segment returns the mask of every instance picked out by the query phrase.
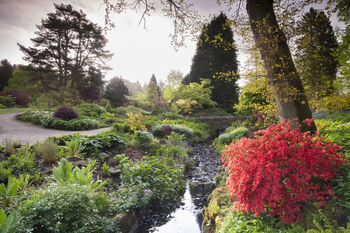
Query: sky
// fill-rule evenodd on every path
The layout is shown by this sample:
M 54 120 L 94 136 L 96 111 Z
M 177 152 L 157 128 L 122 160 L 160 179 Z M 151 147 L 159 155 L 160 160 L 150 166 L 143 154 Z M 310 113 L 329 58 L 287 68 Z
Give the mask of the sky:
M 151 13 L 151 16 L 147 17 L 146 29 L 143 24 L 139 24 L 141 13 L 130 10 L 121 14 L 114 14 L 113 17 L 116 27 L 107 32 L 106 36 L 109 42 L 106 48 L 115 54 L 112 59 L 106 63 L 113 69 L 105 72 L 106 81 L 115 76 L 120 76 L 134 82 L 138 81 L 142 84 L 148 83 L 153 73 L 157 79 L 165 81 L 167 76 L 171 70 L 176 70 L 180 71 L 185 75 L 189 73 L 192 60 L 195 53 L 196 45 L 196 41 L 188 40 L 185 47 L 181 47 L 176 52 L 171 43 L 171 39 L 169 35 L 173 30 L 172 20 L 164 16 L 159 10 Z M 18 48 L 17 43 L 27 46 L 32 46 L 30 39 L 35 37 L 36 25 L 40 25 L 42 18 L 46 18 L 47 13 L 55 11 L 53 3 L 68 3 L 72 5 L 74 9 L 83 10 L 91 21 L 104 27 L 105 7 L 104 9 L 103 0 L 67 0 L 63 1 L 55 0 L 0 0 L 0 59 L 7 59 L 13 64 L 27 64 L 22 60 L 23 54 Z M 223 6 L 219 7 L 214 0 L 186 0 L 193 2 L 197 10 L 203 15 L 207 16 L 221 13 L 219 12 L 228 10 Z M 238 51 L 238 60 L 242 70 L 246 57 L 241 51 Z M 235 38 L 237 43 L 241 43 Z
M 194 41 L 188 40 L 185 47 L 181 47 L 176 52 L 171 43 L 171 39 L 169 35 L 173 30 L 172 20 L 164 16 L 158 11 L 147 17 L 146 29 L 143 24 L 138 24 L 142 13 L 129 10 L 119 15 L 114 15 L 113 17 L 116 27 L 107 32 L 106 36 L 109 41 L 107 49 L 114 53 L 113 58 L 106 64 L 113 69 L 105 72 L 106 80 L 116 76 L 120 76 L 131 81 L 138 81 L 142 84 L 147 83 L 154 73 L 157 79 L 165 81 L 167 76 L 171 70 L 179 70 L 185 75 L 189 72 L 196 45 Z M 92 22 L 97 23 L 101 26 L 104 26 L 105 9 L 102 0 L 68 0 L 64 1 L 54 0 L 0 0 L 0 59 L 8 59 L 11 64 L 27 64 L 22 58 L 23 54 L 18 48 L 17 43 L 27 46 L 32 46 L 30 39 L 35 37 L 36 25 L 40 25 L 42 18 L 46 18 L 47 13 L 54 12 L 54 7 L 53 3 L 69 3 L 76 9 L 80 9 L 84 11 Z M 196 5 L 201 13 L 206 15 L 220 12 L 220 8 L 216 4 L 214 0 L 193 0 L 198 2 Z

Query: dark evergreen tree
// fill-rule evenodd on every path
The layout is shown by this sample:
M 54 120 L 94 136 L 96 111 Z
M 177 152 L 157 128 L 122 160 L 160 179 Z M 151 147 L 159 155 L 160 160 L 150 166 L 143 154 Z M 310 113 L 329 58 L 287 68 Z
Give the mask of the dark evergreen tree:
M 12 77 L 12 74 L 15 69 L 15 66 L 10 64 L 7 59 L 4 59 L 0 61 L 0 91 L 2 91 L 8 84 L 9 79 Z
M 100 70 L 105 68 L 105 60 L 111 57 L 111 53 L 104 48 L 107 42 L 103 32 L 103 28 L 87 19 L 86 15 L 81 11 L 74 10 L 71 5 L 59 4 L 54 4 L 56 11 L 48 14 L 46 18 L 42 20 L 41 25 L 37 25 L 38 30 L 35 38 L 31 39 L 35 47 L 25 47 L 19 44 L 20 49 L 25 55 L 24 60 L 30 62 L 31 66 L 42 73 L 40 76 L 41 80 L 48 88 L 55 89 L 58 87 L 66 86 L 71 80 L 73 86 L 80 86 L 84 83 L 84 79 L 88 77 L 91 68 Z
M 109 82 L 106 87 L 104 95 L 104 98 L 108 99 L 111 103 L 112 106 L 115 107 L 121 106 L 126 103 L 127 100 L 126 97 L 129 93 L 129 91 L 127 87 L 122 79 L 122 78 L 117 77 L 113 77 Z
M 338 44 L 332 27 L 329 19 L 323 11 L 319 11 L 311 8 L 309 12 L 305 14 L 298 24 L 298 33 L 299 37 L 297 40 L 297 64 L 298 70 L 309 98 L 318 98 L 330 95 L 334 92 L 333 82 L 336 80 L 337 66 L 337 62 L 334 54 L 338 47 Z
M 195 56 L 193 58 L 190 73 L 183 79 L 182 83 L 187 84 L 193 82 L 199 83 L 201 78 L 208 78 L 212 81 L 211 85 L 215 88 L 212 89 L 212 99 L 221 107 L 228 111 L 233 111 L 233 105 L 238 102 L 238 87 L 236 83 L 238 78 L 237 73 L 238 69 L 236 52 L 231 25 L 225 14 L 222 13 L 218 16 L 213 18 L 211 22 L 203 27 L 197 47 Z

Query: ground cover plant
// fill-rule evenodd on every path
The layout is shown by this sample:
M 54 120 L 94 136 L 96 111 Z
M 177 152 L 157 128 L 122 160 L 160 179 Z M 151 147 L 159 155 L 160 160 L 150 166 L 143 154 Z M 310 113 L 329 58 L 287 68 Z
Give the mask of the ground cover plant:
M 0 187 L 0 191 L 12 193 L 0 202 L 12 207 L 3 209 L 6 217 L 17 232 L 117 232 L 122 221 L 120 215 L 129 218 L 132 213 L 139 213 L 156 203 L 164 203 L 178 201 L 184 189 L 185 181 L 185 171 L 194 163 L 189 155 L 190 150 L 186 141 L 187 131 L 194 135 L 193 130 L 180 125 L 176 126 L 179 130 L 170 133 L 161 138 L 157 139 L 142 121 L 146 119 L 134 112 L 126 119 L 115 124 L 115 128 L 93 136 L 86 136 L 77 134 L 54 137 L 34 145 L 17 145 L 15 141 L 8 140 L 1 149 L 0 160 L 0 177 L 5 188 Z M 33 122 L 51 117 L 52 112 L 47 111 L 43 112 L 35 111 L 32 116 Z M 159 123 L 166 119 L 163 115 L 161 119 L 152 115 L 152 121 Z M 89 109 L 96 106 L 88 105 Z

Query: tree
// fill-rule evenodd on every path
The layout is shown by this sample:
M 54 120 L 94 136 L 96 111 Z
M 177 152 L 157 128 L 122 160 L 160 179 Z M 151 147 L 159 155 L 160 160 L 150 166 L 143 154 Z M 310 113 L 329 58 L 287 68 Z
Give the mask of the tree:
M 162 98 L 160 89 L 157 83 L 157 81 L 155 75 L 153 74 L 146 89 L 146 98 L 147 102 L 149 102 L 153 111 L 159 111 L 161 107 L 162 103 Z
M 175 89 L 179 86 L 183 79 L 183 76 L 182 72 L 174 70 L 170 70 L 172 71 L 168 74 L 167 78 L 167 82 L 170 87 L 174 89 Z
M 328 18 L 323 11 L 318 11 L 310 7 L 310 11 L 303 16 L 298 25 L 297 31 L 299 35 L 297 42 L 297 67 L 308 96 L 313 99 L 318 99 L 333 94 L 335 90 L 333 84 L 336 79 L 337 67 L 337 62 L 334 55 L 338 47 L 338 44 L 332 27 Z
M 260 51 L 268 77 L 269 83 L 273 91 L 277 106 L 279 118 L 281 120 L 298 118 L 300 123 L 305 119 L 312 118 L 311 111 L 305 93 L 300 77 L 295 67 L 285 35 L 278 24 L 273 6 L 274 0 L 246 0 L 246 8 L 248 15 L 248 19 L 255 42 L 256 46 Z M 190 4 L 182 0 L 167 0 L 162 2 L 165 14 L 173 18 L 175 27 L 174 31 L 180 33 L 189 28 L 188 24 L 196 25 L 197 13 Z M 103 0 L 106 5 L 107 20 L 110 11 L 121 12 L 130 7 L 144 10 L 142 15 L 141 20 L 153 10 L 155 9 L 153 2 L 148 0 L 139 0 L 135 1 L 131 4 L 126 4 L 125 0 L 114 0 L 112 5 L 111 0 Z M 308 130 L 315 131 L 316 127 L 314 123 L 309 126 L 302 124 L 302 130 Z M 219 4 L 221 2 L 227 3 L 230 8 L 234 0 L 218 0 Z M 239 12 L 242 1 L 239 1 L 238 10 Z
M 185 114 L 191 114 L 197 110 L 201 109 L 205 107 L 216 107 L 216 102 L 212 100 L 211 95 L 212 97 L 212 91 L 213 87 L 210 85 L 212 80 L 206 79 L 202 79 L 199 83 L 193 82 L 187 85 L 181 83 L 177 89 L 167 90 L 167 93 L 165 93 L 166 98 L 168 101 L 169 106 L 175 105 L 175 109 L 179 112 Z
M 105 93 L 104 94 L 104 98 L 108 99 L 111 103 L 112 106 L 114 107 L 123 105 L 126 101 L 126 95 L 130 94 L 129 93 L 127 86 L 124 83 L 122 79 L 122 78 L 117 77 L 113 77 L 109 82 L 106 87 Z
M 237 77 L 238 68 L 236 52 L 231 24 L 225 14 L 222 13 L 218 16 L 213 18 L 210 23 L 203 27 L 197 46 L 196 53 L 193 59 L 190 72 L 184 79 L 182 83 L 187 84 L 193 82 L 198 82 L 199 84 L 201 78 L 208 78 L 212 80 L 212 99 L 221 107 L 230 112 L 233 111 L 233 105 L 238 102 L 238 92 L 237 94 L 238 87 L 236 83 L 238 76 Z
M 111 53 L 104 48 L 107 42 L 101 27 L 87 19 L 86 15 L 81 11 L 74 10 L 72 6 L 63 4 L 54 4 L 56 11 L 48 14 L 46 18 L 42 20 L 41 25 L 37 25 L 38 30 L 35 38 L 31 39 L 35 47 L 28 47 L 18 44 L 21 51 L 25 54 L 24 59 L 29 62 L 35 68 L 42 72 L 41 79 L 41 83 L 50 89 L 57 89 L 57 87 L 65 86 L 71 81 L 73 86 L 80 86 L 88 75 L 92 68 L 100 70 L 105 68 L 105 60 L 111 58 Z
M 8 82 L 12 76 L 13 71 L 15 70 L 15 66 L 10 64 L 7 59 L 4 59 L 0 61 L 0 91 L 2 91 L 8 84 Z
M 298 118 L 299 122 L 302 122 L 303 120 L 312 118 L 311 112 L 300 77 L 296 69 L 284 34 L 278 25 L 273 7 L 274 0 L 246 0 L 246 7 L 250 25 L 256 45 L 261 54 L 267 74 L 270 85 L 272 89 L 277 106 L 279 117 L 281 121 L 288 119 L 293 119 Z M 314 123 L 309 126 L 302 124 L 302 130 L 308 130 L 315 131 L 316 127 Z
M 7 85 L 4 90 L 10 90 L 15 89 L 26 92 L 33 96 L 39 92 L 40 90 L 38 86 L 38 84 L 35 80 L 35 72 L 33 72 L 31 68 L 22 65 L 18 65 L 14 71 L 12 72 L 12 76 L 9 80 Z

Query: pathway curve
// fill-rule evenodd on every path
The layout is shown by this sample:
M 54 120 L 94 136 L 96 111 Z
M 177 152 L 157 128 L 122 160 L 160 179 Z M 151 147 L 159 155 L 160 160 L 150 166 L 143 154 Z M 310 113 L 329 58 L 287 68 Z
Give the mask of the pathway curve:
M 42 141 L 51 136 L 58 136 L 79 133 L 83 135 L 88 135 L 88 136 L 100 133 L 101 132 L 111 128 L 103 128 L 91 130 L 77 131 L 70 131 L 50 129 L 44 128 L 40 126 L 16 120 L 15 116 L 20 113 L 11 113 L 9 114 L 0 114 L 0 145 L 3 144 L 3 140 L 7 138 L 11 138 L 12 140 L 19 141 L 22 143 L 26 143 L 33 144 L 38 141 Z

